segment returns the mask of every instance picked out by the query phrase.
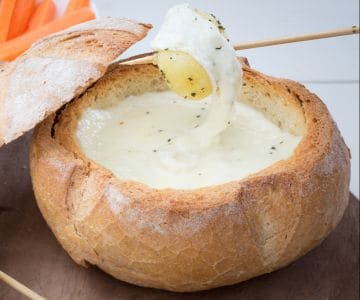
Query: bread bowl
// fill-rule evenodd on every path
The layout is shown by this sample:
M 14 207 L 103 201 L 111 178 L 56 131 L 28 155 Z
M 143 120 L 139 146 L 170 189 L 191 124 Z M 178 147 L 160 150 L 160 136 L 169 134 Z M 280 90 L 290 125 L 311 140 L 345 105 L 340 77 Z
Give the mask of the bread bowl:
M 243 87 L 237 98 L 237 105 L 242 105 L 276 131 L 289 136 L 295 141 L 285 154 L 269 159 L 273 152 L 267 153 L 266 163 L 257 165 L 255 159 L 264 160 L 264 152 L 245 156 L 245 163 L 257 166 L 240 173 L 234 160 L 226 167 L 233 171 L 230 176 L 222 176 L 225 167 L 213 168 L 204 180 L 186 174 L 166 182 L 166 177 L 152 174 L 145 179 L 121 172 L 131 155 L 116 153 L 112 157 L 122 158 L 119 174 L 115 168 L 90 155 L 83 143 L 90 129 L 79 135 L 81 124 L 88 121 L 85 112 L 92 108 L 106 111 L 123 103 L 132 103 L 139 98 L 146 98 L 150 95 L 168 95 L 167 86 L 158 69 L 154 65 L 124 66 L 110 63 L 131 45 L 144 37 L 151 26 L 127 20 L 106 19 L 94 21 L 51 36 L 42 40 L 13 62 L 0 65 L 0 146 L 13 140 L 45 119 L 36 129 L 31 149 L 31 176 L 38 205 L 45 219 L 63 247 L 76 262 L 84 266 L 95 265 L 117 278 L 138 285 L 177 291 L 198 291 L 236 283 L 283 267 L 307 252 L 321 242 L 340 220 L 347 204 L 349 179 L 349 152 L 336 126 L 323 103 L 301 85 L 291 81 L 266 76 L 243 65 L 243 78 L 229 76 L 236 73 L 227 73 L 224 82 L 232 81 Z M 216 53 L 224 46 L 234 52 L 220 33 L 211 52 Z M 213 16 L 205 15 L 204 27 L 221 25 Z M 234 55 L 232 61 L 221 60 L 239 71 L 237 75 L 242 74 L 240 66 Z M 101 147 L 100 153 L 109 154 L 114 146 L 108 138 L 107 148 Z M 146 165 L 137 164 L 141 174 L 155 171 Z M 250 124 L 250 139 L 241 139 L 251 144 L 252 135 L 257 129 L 255 122 Z M 128 120 L 133 121 L 136 130 L 141 124 L 139 119 L 126 116 Z M 195 32 L 188 43 L 192 47 L 200 34 Z M 203 63 L 210 65 L 213 61 L 204 58 Z M 236 84 L 226 85 L 236 92 Z M 198 18 L 191 10 L 191 21 Z M 244 149 L 257 150 L 243 143 Z M 267 138 L 263 134 L 254 138 Z M 222 154 L 232 156 L 231 151 Z
M 31 149 L 31 176 L 38 205 L 45 219 L 61 244 L 75 262 L 84 266 L 95 265 L 118 279 L 139 285 L 176 291 L 196 291 L 234 284 L 265 273 L 284 267 L 319 244 L 339 222 L 348 203 L 350 160 L 349 151 L 327 109 L 321 100 L 301 85 L 289 80 L 272 78 L 243 65 L 243 89 L 239 98 L 258 110 L 274 123 L 286 130 L 302 136 L 291 156 L 238 180 L 192 189 L 154 188 L 141 182 L 123 179 L 85 155 L 76 137 L 76 127 L 84 109 L 95 105 L 111 105 L 130 95 L 153 91 L 159 92 L 167 88 L 156 66 L 146 65 L 129 67 L 114 64 L 100 80 L 55 115 L 50 116 L 36 128 Z

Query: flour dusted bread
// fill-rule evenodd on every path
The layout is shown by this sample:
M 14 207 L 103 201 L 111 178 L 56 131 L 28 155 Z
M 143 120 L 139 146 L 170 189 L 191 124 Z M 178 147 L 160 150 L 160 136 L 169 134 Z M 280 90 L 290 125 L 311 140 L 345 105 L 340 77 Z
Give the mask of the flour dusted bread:
M 32 128 L 47 116 L 54 112 L 77 95 L 82 93 L 88 86 L 92 84 L 104 74 L 109 64 L 130 46 L 144 37 L 151 26 L 124 19 L 109 19 L 95 20 L 73 27 L 68 30 L 47 37 L 34 44 L 32 48 L 14 61 L 6 64 L 0 64 L 0 145 L 8 143 Z
M 152 91 L 163 91 L 167 87 L 155 66 L 146 65 L 129 67 L 114 64 L 103 77 L 93 86 L 55 115 L 51 115 L 36 128 L 31 150 L 31 174 L 37 202 L 44 217 L 59 241 L 72 258 L 81 265 L 95 265 L 117 278 L 138 285 L 177 291 L 197 291 L 237 283 L 280 268 L 300 257 L 320 243 L 339 222 L 347 205 L 349 188 L 349 152 L 333 120 L 321 100 L 298 83 L 269 77 L 244 66 L 244 80 L 241 99 L 261 111 L 273 122 L 288 131 L 304 137 L 289 159 L 279 161 L 269 167 L 238 181 L 196 189 L 154 189 L 140 182 L 123 180 L 115 176 L 110 171 L 86 157 L 80 147 L 75 135 L 77 124 L 83 110 L 89 106 L 106 106 L 132 95 Z

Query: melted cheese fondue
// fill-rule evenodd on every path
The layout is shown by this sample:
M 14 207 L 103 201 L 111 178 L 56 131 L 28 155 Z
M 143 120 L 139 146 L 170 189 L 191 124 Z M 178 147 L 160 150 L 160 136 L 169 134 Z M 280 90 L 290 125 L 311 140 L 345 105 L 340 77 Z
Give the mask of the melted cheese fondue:
M 235 102 L 233 117 L 228 126 L 209 147 L 204 148 L 199 156 L 189 152 L 187 160 L 195 161 L 189 169 L 175 170 L 168 167 L 164 160 L 169 152 L 176 153 L 177 146 L 175 142 L 177 138 L 186 136 L 196 128 L 206 116 L 211 105 L 211 99 L 200 101 L 187 101 L 170 91 L 156 93 L 148 93 L 138 96 L 131 96 L 110 107 L 104 109 L 88 108 L 84 111 L 78 124 L 77 137 L 82 149 L 88 157 L 109 169 L 117 176 L 122 179 L 139 181 L 155 188 L 170 188 L 189 189 L 224 183 L 234 180 L 238 180 L 271 165 L 277 161 L 288 158 L 299 142 L 301 137 L 292 135 L 278 127 L 253 108 L 240 102 Z

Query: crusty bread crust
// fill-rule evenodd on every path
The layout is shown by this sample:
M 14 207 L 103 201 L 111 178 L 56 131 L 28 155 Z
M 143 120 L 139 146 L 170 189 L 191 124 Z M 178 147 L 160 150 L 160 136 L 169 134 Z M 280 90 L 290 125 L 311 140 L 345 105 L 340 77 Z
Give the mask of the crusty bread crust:
M 77 122 L 83 108 L 92 105 L 108 105 L 115 97 L 120 100 L 130 94 L 139 93 L 149 90 L 161 90 L 166 88 L 157 69 L 152 66 L 141 66 L 129 67 L 116 65 L 81 97 L 70 104 L 56 116 L 51 116 L 36 128 L 31 151 L 31 173 L 36 198 L 41 212 L 62 246 L 77 263 L 85 266 L 89 264 L 95 265 L 117 278 L 134 284 L 176 291 L 196 291 L 237 283 L 280 268 L 300 257 L 320 243 L 339 222 L 348 203 L 350 164 L 349 151 L 327 109 L 318 97 L 293 81 L 271 78 L 244 66 L 244 84 L 241 99 L 252 104 L 285 129 L 304 136 L 292 156 L 241 180 L 215 186 L 190 190 L 163 189 L 157 190 L 138 182 L 122 180 L 114 176 L 110 171 L 90 160 L 82 153 L 74 135 Z
M 124 19 L 113 19 L 109 18 L 89 22 L 75 26 L 65 31 L 47 37 L 37 42 L 26 52 L 14 61 L 6 64 L 0 64 L 0 146 L 10 142 L 29 130 L 59 108 L 79 94 L 105 74 L 109 64 L 129 47 L 144 37 L 151 26 Z

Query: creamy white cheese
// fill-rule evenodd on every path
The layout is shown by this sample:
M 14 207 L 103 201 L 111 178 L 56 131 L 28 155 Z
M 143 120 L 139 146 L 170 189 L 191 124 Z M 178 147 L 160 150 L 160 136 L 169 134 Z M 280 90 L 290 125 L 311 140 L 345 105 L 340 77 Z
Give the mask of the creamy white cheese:
M 198 128 L 194 129 L 187 136 L 181 137 L 176 141 L 178 148 L 177 153 L 172 153 L 171 157 L 182 155 L 178 152 L 183 152 L 183 156 L 190 152 L 195 153 L 210 145 L 217 136 L 220 133 L 226 128 L 231 116 L 233 104 L 241 87 L 242 69 L 236 55 L 235 51 L 226 38 L 220 31 L 217 24 L 212 23 L 209 19 L 190 8 L 188 4 L 182 4 L 172 7 L 167 13 L 165 19 L 157 35 L 152 43 L 152 47 L 156 50 L 162 50 L 167 49 L 186 52 L 195 58 L 207 71 L 213 83 L 213 93 L 211 96 L 211 108 L 201 121 Z
M 289 157 L 299 142 L 301 137 L 292 135 L 278 127 L 253 108 L 237 101 L 234 106 L 234 115 L 228 127 L 218 135 L 217 141 L 204 149 L 195 158 L 196 162 L 191 168 L 182 170 L 174 170 L 164 165 L 164 157 L 170 151 L 176 152 L 176 139 L 186 135 L 198 127 L 207 114 L 211 105 L 211 99 L 196 102 L 192 101 L 187 101 L 170 91 L 158 93 L 148 93 L 138 96 L 131 96 L 110 107 L 103 109 L 87 108 L 79 121 L 77 131 L 77 138 L 82 149 L 88 157 L 109 169 L 117 176 L 122 179 L 139 181 L 155 188 L 170 188 L 189 189 L 224 183 L 234 180 L 238 180 L 269 166 L 278 161 Z

